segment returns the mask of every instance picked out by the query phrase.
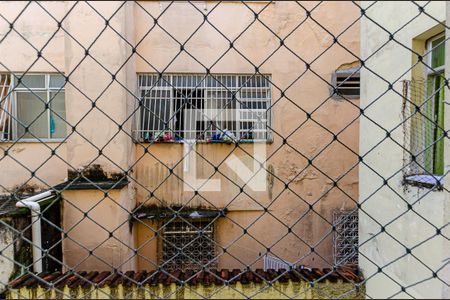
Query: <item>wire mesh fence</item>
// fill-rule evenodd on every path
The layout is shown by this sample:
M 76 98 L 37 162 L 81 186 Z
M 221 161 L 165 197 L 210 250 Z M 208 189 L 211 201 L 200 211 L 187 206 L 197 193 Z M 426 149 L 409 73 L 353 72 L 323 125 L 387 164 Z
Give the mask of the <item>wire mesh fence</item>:
M 63 2 L 0 2 L 0 284 L 2 295 L 8 298 L 345 298 L 450 298 L 450 266 L 448 168 L 448 100 L 446 2 L 416 2 L 191 1 Z

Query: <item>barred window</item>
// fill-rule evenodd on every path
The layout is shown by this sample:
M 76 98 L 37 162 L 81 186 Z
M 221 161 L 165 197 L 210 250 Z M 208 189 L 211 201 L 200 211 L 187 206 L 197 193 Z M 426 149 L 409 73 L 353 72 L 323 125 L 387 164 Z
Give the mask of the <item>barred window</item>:
M 241 141 L 269 140 L 271 94 L 270 75 L 235 75 L 213 74 L 208 75 L 194 74 L 171 74 L 160 76 L 153 74 L 140 74 L 139 79 L 139 86 L 142 99 L 138 132 L 138 139 L 145 141 L 180 141 L 185 139 L 215 142 L 234 140 Z
M 18 75 L 4 74 L 0 76 L 1 99 L 0 104 L 0 139 L 5 140 L 60 139 L 66 137 L 65 108 L 64 77 L 60 75 L 46 74 L 36 74 Z
M 162 231 L 162 264 L 164 269 L 171 270 L 179 269 L 182 270 L 199 270 L 206 265 L 211 268 L 217 267 L 216 260 L 216 254 L 214 240 L 214 224 L 209 220 L 196 221 L 190 220 L 185 221 L 179 220 L 168 223 Z
M 333 224 L 335 227 L 334 238 L 334 263 L 336 266 L 349 265 L 358 265 L 358 210 L 350 211 L 343 211 L 339 210 L 334 212 L 333 217 Z
M 408 165 L 407 171 L 407 175 L 414 176 L 413 180 L 435 183 L 438 175 L 443 175 L 444 169 L 444 100 L 445 78 L 444 70 L 445 62 L 445 36 L 441 34 L 427 41 L 425 78 L 417 78 L 410 81 L 405 81 L 404 90 L 404 97 L 410 101 L 410 110 L 407 115 L 410 134 L 409 135 L 409 152 L 410 157 L 407 161 Z

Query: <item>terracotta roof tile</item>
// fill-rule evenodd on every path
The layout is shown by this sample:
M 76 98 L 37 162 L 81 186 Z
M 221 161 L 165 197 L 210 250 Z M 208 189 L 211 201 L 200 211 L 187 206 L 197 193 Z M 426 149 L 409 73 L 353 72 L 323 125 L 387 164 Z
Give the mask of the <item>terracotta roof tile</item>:
M 74 273 L 69 279 L 67 283 L 67 284 L 69 288 L 73 288 L 79 286 L 83 283 L 84 279 L 84 278 L 88 273 L 85 271 L 83 271 L 79 273 Z
M 135 273 L 134 278 L 133 278 L 135 282 L 141 283 L 145 277 L 146 277 L 148 273 L 145 271 L 139 271 Z
M 337 280 L 341 278 L 336 272 L 332 272 L 332 269 L 328 268 L 326 268 L 322 270 L 326 275 L 326 279 L 332 282 L 336 282 Z
M 114 286 L 115 284 L 115 283 L 121 275 L 118 273 L 113 273 L 115 274 L 110 274 L 105 281 L 101 284 L 100 283 L 100 287 L 107 286 Z
M 132 271 L 111 273 L 110 271 L 104 271 L 100 272 L 96 271 L 71 273 L 62 274 L 58 272 L 52 273 L 44 273 L 38 276 L 30 274 L 27 274 L 10 282 L 9 286 L 13 289 L 24 287 L 32 288 L 39 285 L 47 288 L 51 284 L 60 289 L 67 285 L 69 288 L 81 287 L 86 288 L 92 285 L 116 287 L 121 284 L 128 287 L 137 284 L 141 286 L 147 284 L 154 285 L 158 284 L 169 285 L 173 283 L 194 285 L 201 284 L 208 286 L 213 284 L 220 285 L 226 282 L 232 283 L 241 282 L 242 284 L 257 283 L 268 281 L 288 282 L 290 280 L 297 282 L 301 280 L 312 282 L 316 282 L 320 280 L 327 280 L 334 282 L 340 279 L 346 282 L 353 282 L 357 283 L 363 280 L 356 268 L 339 268 L 335 271 L 329 268 L 321 269 L 296 268 L 288 271 L 284 270 L 277 270 L 270 269 L 266 271 L 259 269 L 255 271 L 234 269 L 231 271 L 227 269 L 223 269 L 219 271 L 214 269 L 197 272 L 190 270 L 184 271 L 176 270 L 169 273 L 164 271 Z
M 23 283 L 31 277 L 31 274 L 26 274 L 16 279 L 11 282 L 10 283 L 11 288 L 20 288 L 18 287 L 23 286 Z
M 80 285 L 84 288 L 85 288 L 91 285 L 93 281 L 93 279 L 100 273 L 96 271 L 93 271 L 88 273 L 85 278 L 86 280 Z
M 92 283 L 93 282 L 96 284 L 101 284 L 111 273 L 108 271 L 105 271 L 101 272 L 96 276 L 92 279 Z

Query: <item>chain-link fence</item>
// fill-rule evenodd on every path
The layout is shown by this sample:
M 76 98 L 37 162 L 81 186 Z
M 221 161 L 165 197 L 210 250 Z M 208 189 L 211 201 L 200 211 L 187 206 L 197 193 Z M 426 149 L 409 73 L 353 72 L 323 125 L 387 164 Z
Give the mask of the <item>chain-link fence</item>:
M 447 69 L 447 6 L 445 2 L 186 1 L 84 2 L 0 2 L 0 285 L 4 298 L 306 298 L 450 298 L 450 266 L 448 168 L 449 162 Z

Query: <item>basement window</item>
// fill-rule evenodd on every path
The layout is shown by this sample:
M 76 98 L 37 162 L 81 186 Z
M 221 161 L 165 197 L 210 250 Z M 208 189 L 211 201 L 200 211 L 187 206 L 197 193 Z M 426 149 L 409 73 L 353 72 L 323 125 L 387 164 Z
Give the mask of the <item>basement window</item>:
M 0 74 L 0 140 L 15 140 L 26 141 L 62 139 L 66 136 L 65 109 L 65 94 L 64 90 L 65 80 L 64 76 L 57 74 Z
M 214 224 L 212 220 L 208 220 L 178 219 L 169 223 L 162 228 L 161 241 L 162 251 L 161 264 L 162 268 L 170 271 L 177 270 L 192 270 L 196 271 L 201 270 L 205 265 L 208 269 L 217 267 L 216 254 L 214 238 Z
M 358 210 L 346 211 L 338 210 L 333 213 L 333 225 L 335 226 L 335 230 L 333 238 L 333 248 L 334 266 L 341 266 L 358 265 Z
M 335 90 L 331 88 L 331 94 L 333 98 L 356 99 L 360 99 L 360 79 L 359 68 L 351 68 L 343 70 L 336 70 L 332 77 L 332 83 Z

